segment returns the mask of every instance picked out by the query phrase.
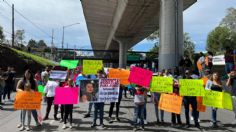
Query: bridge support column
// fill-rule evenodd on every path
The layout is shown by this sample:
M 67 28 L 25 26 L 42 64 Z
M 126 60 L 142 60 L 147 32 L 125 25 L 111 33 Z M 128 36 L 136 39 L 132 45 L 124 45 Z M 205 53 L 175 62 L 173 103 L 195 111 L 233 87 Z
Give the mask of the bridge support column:
M 183 0 L 161 0 L 160 17 L 160 38 L 159 57 L 159 71 L 163 69 L 167 69 L 171 68 L 171 70 L 174 66 L 178 66 L 178 63 L 182 54 L 183 48 Z
M 125 39 L 122 39 L 116 38 L 114 36 L 113 40 L 117 42 L 119 47 L 119 68 L 126 68 L 127 60 L 127 45 Z

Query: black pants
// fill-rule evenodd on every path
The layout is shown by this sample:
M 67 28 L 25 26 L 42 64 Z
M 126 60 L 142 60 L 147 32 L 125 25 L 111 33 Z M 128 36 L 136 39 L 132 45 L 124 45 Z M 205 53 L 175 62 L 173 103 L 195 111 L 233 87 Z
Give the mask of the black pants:
M 12 84 L 10 84 L 6 83 L 4 88 L 3 99 L 5 100 L 7 94 L 7 96 L 10 101 L 10 96 L 12 89 L 13 85 L 12 87 Z
M 65 105 L 61 105 L 60 109 L 61 111 L 61 119 L 64 119 L 65 109 Z
M 73 104 L 68 104 L 70 105 L 64 105 L 65 111 L 64 120 L 64 124 L 68 123 L 67 122 L 68 116 L 70 116 L 70 124 L 72 124 L 72 118 L 73 108 Z
M 171 113 L 171 119 L 173 124 L 176 124 L 176 119 L 177 117 L 177 122 L 178 124 L 182 124 L 180 114 Z
M 110 117 L 112 117 L 113 110 L 115 105 L 116 104 L 116 118 L 120 117 L 119 116 L 119 113 L 120 101 L 116 102 L 117 103 L 114 102 L 110 103 L 109 116 Z
M 45 117 L 48 118 L 51 108 L 52 105 L 54 100 L 54 97 L 46 97 L 47 101 L 47 104 L 46 113 Z M 54 117 L 55 119 L 58 112 L 58 105 L 54 105 Z
M 186 124 L 188 125 L 190 124 L 189 117 L 189 106 L 191 103 L 192 109 L 192 113 L 194 120 L 195 125 L 199 125 L 198 121 L 197 112 L 197 102 L 196 97 L 189 97 L 185 96 L 184 98 L 183 96 L 183 99 L 185 110 Z

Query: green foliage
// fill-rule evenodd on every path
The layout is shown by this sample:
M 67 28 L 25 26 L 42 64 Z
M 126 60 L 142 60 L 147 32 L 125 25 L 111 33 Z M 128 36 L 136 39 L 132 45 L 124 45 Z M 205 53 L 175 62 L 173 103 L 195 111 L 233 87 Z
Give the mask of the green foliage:
M 4 43 L 3 42 L 5 38 L 3 31 L 3 29 L 0 25 L 0 43 Z
M 190 59 L 194 59 L 192 58 L 195 52 L 195 45 L 191 39 L 188 33 L 184 33 L 184 55 L 190 56 L 189 57 Z
M 211 51 L 215 54 L 222 54 L 225 48 L 227 47 L 236 48 L 236 33 L 231 31 L 227 27 L 223 27 L 219 26 L 217 27 L 212 31 L 208 34 L 207 43 L 207 50 Z
M 35 48 L 39 47 L 37 45 L 37 42 L 34 40 L 32 39 L 30 39 L 28 43 L 27 47 Z
M 236 9 L 232 7 L 227 9 L 227 14 L 222 20 L 220 24 L 220 26 L 224 26 L 231 30 L 231 31 L 236 32 Z
M 38 63 L 42 64 L 44 66 L 53 66 L 56 64 L 54 63 L 53 62 L 49 60 L 35 55 L 25 52 L 18 50 L 12 48 L 12 50 L 18 53 L 18 54 L 27 58 L 30 58 Z
M 24 35 L 25 31 L 23 30 L 16 30 L 15 36 L 15 40 L 17 43 L 21 42 L 21 45 L 23 40 L 24 40 L 25 36 Z
M 38 45 L 38 47 L 45 47 L 43 48 L 47 47 L 46 42 L 45 44 L 44 40 L 39 40 Z

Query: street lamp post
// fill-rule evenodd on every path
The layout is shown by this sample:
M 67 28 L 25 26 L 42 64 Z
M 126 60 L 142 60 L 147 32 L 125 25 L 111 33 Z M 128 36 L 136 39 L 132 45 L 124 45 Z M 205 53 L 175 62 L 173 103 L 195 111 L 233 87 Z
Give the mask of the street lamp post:
M 63 26 L 63 30 L 62 39 L 62 51 L 64 48 L 64 32 L 65 28 L 75 25 L 79 24 L 81 23 L 73 23 L 75 24 L 71 24 L 69 25 Z

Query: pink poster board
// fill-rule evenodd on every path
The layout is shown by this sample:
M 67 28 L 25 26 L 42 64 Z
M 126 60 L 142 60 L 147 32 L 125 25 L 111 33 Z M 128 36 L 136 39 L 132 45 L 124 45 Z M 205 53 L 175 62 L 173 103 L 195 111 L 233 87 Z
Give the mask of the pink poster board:
M 58 87 L 57 89 L 56 87 L 55 94 L 54 104 L 77 104 L 79 103 L 78 98 L 79 92 L 79 88 L 70 88 Z
M 148 88 L 149 88 L 153 72 L 142 68 L 136 67 L 132 67 L 129 78 L 129 82 L 132 83 Z

